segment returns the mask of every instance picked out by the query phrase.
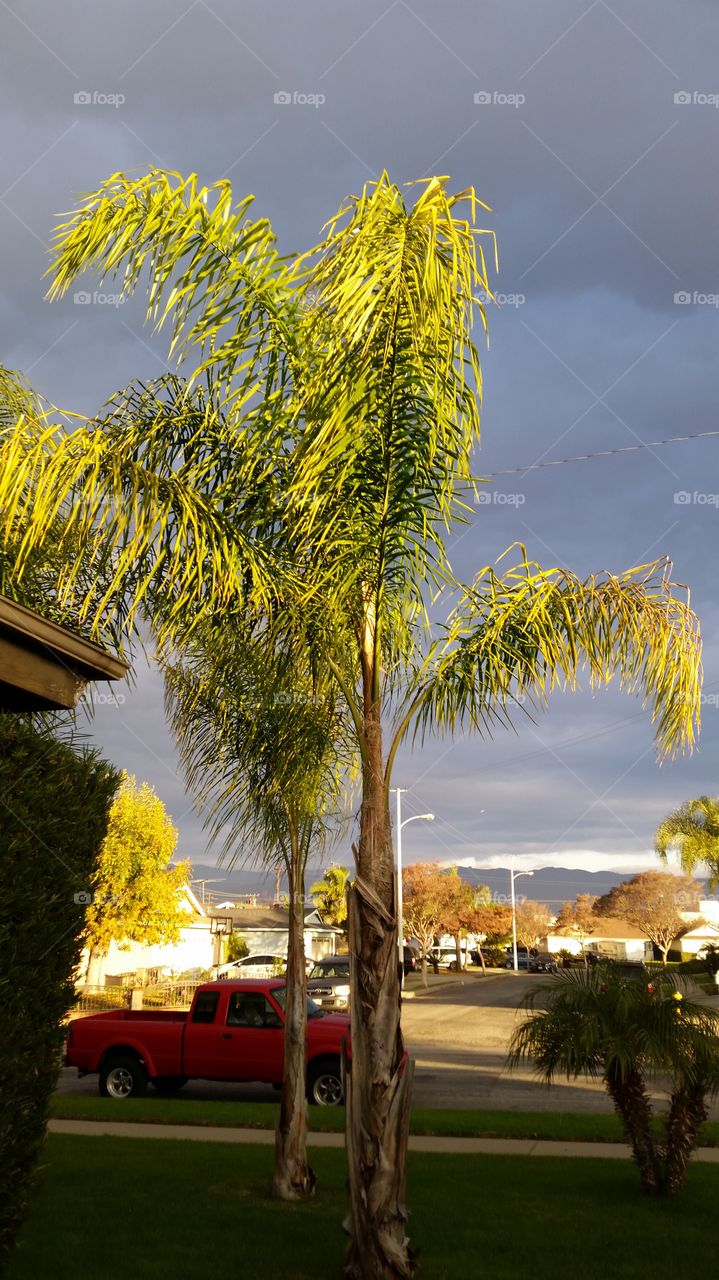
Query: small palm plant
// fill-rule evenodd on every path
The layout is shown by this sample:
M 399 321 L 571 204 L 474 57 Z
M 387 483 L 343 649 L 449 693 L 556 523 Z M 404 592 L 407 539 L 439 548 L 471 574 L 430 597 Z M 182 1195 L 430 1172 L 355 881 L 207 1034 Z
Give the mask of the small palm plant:
M 533 1010 L 538 1003 L 545 1005 L 516 1030 L 510 1046 L 509 1064 L 512 1069 L 525 1059 L 533 1059 L 538 1074 L 549 1084 L 559 1073 L 573 1079 L 581 1075 L 603 1079 L 632 1148 L 644 1190 L 653 1195 L 672 1195 L 681 1188 L 701 1127 L 707 1116 L 706 1098 L 719 1092 L 719 1013 L 689 998 L 667 974 L 651 980 L 624 977 L 610 965 L 598 965 L 592 969 L 563 971 L 528 995 L 524 1006 Z M 671 1079 L 670 1109 L 665 1118 L 663 1134 L 657 1134 L 647 1081 L 659 1076 Z

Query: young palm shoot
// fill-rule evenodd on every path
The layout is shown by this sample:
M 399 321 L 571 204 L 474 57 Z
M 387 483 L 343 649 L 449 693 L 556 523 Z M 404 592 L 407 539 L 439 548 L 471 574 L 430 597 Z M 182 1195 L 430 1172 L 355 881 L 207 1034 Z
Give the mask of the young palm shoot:
M 538 1075 L 550 1085 L 561 1074 L 572 1080 L 582 1075 L 603 1080 L 629 1140 L 644 1190 L 651 1195 L 671 1195 L 680 1189 L 702 1124 L 706 1118 L 706 1097 L 719 1091 L 719 1013 L 685 995 L 666 974 L 648 982 L 646 976 L 626 979 L 611 965 L 601 964 L 589 969 L 561 971 L 554 979 L 532 990 L 524 1003 L 533 1013 L 513 1034 L 509 1056 L 510 1069 L 530 1058 Z M 648 1082 L 666 1075 L 673 1083 L 663 1142 L 656 1137 Z

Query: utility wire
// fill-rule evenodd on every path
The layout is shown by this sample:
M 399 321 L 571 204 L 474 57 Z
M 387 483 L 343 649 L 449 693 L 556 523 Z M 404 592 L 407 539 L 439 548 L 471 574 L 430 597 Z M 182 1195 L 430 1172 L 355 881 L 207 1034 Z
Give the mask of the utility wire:
M 719 430 L 715 430 L 648 442 L 641 442 L 633 445 L 598 451 L 582 455 L 577 455 L 545 462 L 537 462 L 523 466 L 498 470 L 487 474 L 483 479 L 489 479 L 504 475 L 521 474 L 531 470 L 542 469 L 574 462 L 589 460 L 598 457 L 604 457 L 646 449 L 652 449 L 675 443 L 685 442 L 702 438 L 719 436 Z

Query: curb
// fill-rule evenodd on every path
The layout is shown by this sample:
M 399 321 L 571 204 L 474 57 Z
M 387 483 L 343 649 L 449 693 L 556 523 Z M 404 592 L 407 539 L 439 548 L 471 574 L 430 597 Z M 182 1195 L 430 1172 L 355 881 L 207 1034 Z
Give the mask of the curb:
M 489 1138 L 464 1138 L 422 1135 L 409 1137 L 409 1150 L 431 1154 L 498 1155 L 577 1158 L 631 1159 L 631 1149 L 625 1144 Z M 48 1124 L 48 1133 L 88 1137 L 116 1137 L 132 1139 L 156 1139 L 271 1146 L 275 1141 L 275 1130 L 153 1124 L 149 1123 L 52 1120 Z M 345 1148 L 344 1134 L 309 1132 L 307 1145 L 319 1148 Z M 719 1163 L 719 1148 L 699 1148 L 692 1157 L 702 1163 Z

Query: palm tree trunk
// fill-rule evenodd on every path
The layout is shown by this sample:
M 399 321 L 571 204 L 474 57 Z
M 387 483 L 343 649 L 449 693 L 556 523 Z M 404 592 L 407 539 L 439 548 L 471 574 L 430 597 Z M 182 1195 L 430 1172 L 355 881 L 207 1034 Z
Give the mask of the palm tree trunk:
M 302 877 L 298 878 L 295 865 L 288 868 L 290 908 L 284 1043 L 284 1066 L 279 1118 L 276 1133 L 273 1196 L 283 1200 L 307 1199 L 314 1195 L 315 1176 L 307 1160 L 306 1041 L 307 1000 L 304 943 L 304 899 Z
M 359 844 L 356 850 L 357 876 L 348 894 L 348 911 L 351 978 L 351 1066 L 347 1076 L 346 1123 L 349 1193 L 349 1211 L 344 1226 L 349 1236 L 345 1262 L 345 1275 L 352 1280 L 404 1280 L 414 1274 L 414 1260 L 406 1234 L 405 1175 L 412 1069 L 404 1049 L 400 1025 L 400 992 L 391 831 L 383 768 L 379 705 L 365 706 L 365 755 Z
M 672 1093 L 670 1110 L 667 1118 L 664 1181 L 664 1191 L 666 1195 L 676 1194 L 682 1187 L 690 1159 L 695 1149 L 699 1132 L 708 1115 L 703 1087 L 697 1085 L 677 1089 Z
M 651 1131 L 651 1106 L 642 1077 L 636 1069 L 631 1070 L 623 1075 L 617 1070 L 609 1068 L 605 1076 L 606 1085 L 632 1147 L 633 1157 L 638 1167 L 643 1188 L 651 1195 L 661 1194 L 662 1184 L 659 1161 Z

